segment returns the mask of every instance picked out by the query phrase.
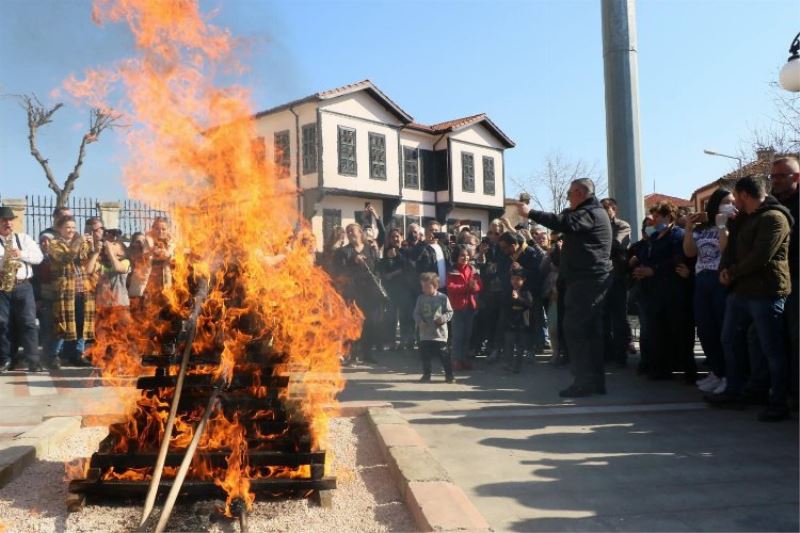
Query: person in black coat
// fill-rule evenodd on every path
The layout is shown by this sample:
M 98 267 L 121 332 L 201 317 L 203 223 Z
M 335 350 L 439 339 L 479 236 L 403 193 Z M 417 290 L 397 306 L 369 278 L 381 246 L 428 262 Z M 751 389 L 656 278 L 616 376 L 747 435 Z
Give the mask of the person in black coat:
M 355 358 L 373 362 L 372 350 L 381 340 L 380 335 L 383 307 L 385 303 L 385 296 L 374 273 L 379 257 L 377 248 L 368 244 L 365 239 L 363 230 L 359 224 L 349 224 L 346 228 L 348 244 L 336 250 L 333 262 L 334 277 L 340 282 L 343 298 L 348 301 L 354 301 L 364 315 L 361 338 L 353 344 L 352 351 Z
M 561 397 L 581 397 L 593 394 L 606 394 L 605 382 L 602 323 L 605 297 L 610 285 L 612 232 L 610 219 L 595 195 L 595 188 L 592 180 L 584 178 L 572 181 L 567 194 L 570 207 L 560 214 L 531 210 L 528 205 L 519 203 L 519 214 L 563 234 L 563 246 L 561 251 L 559 277 L 564 283 L 564 328 L 574 380 L 573 384 L 559 393 Z

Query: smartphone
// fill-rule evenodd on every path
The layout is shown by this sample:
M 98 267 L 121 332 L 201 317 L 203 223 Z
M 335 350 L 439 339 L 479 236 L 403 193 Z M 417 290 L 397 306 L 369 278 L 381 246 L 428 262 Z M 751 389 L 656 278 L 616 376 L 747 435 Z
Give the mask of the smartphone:
M 448 236 L 447 233 L 443 232 L 436 232 L 435 234 L 434 232 L 434 237 L 438 240 L 442 240 L 446 241 L 448 240 Z

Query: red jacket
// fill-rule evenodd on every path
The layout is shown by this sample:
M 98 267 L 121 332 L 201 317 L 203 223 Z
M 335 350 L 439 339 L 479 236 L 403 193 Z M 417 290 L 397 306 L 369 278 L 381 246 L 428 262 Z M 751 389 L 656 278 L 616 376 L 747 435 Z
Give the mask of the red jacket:
M 482 289 L 481 279 L 477 270 L 473 268 L 470 264 L 466 264 L 463 268 L 455 264 L 448 274 L 447 279 L 447 293 L 454 311 L 469 309 L 473 310 L 477 309 L 477 301 L 476 296 Z M 474 289 L 470 289 L 470 282 L 473 278 L 477 284 Z

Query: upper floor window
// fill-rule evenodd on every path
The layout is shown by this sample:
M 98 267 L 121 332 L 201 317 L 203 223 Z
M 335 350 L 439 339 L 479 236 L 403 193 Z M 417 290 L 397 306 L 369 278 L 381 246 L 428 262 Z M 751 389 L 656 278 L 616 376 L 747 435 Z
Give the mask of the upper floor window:
M 418 189 L 419 187 L 419 153 L 417 149 L 403 146 L 404 187 Z
M 483 190 L 484 194 L 491 195 L 495 195 L 495 176 L 494 157 L 483 156 L 482 160 L 483 166 Z
M 384 180 L 387 178 L 386 171 L 386 143 L 385 136 L 381 134 L 369 132 L 369 151 L 370 173 L 370 178 Z
M 307 174 L 317 172 L 317 129 L 316 124 L 312 123 L 302 126 L 302 171 L 304 175 Z
M 462 173 L 462 190 L 465 192 L 475 192 L 475 179 L 474 158 L 473 153 L 463 152 L 461 153 Z
M 290 139 L 288 130 L 277 132 L 274 133 L 274 161 L 278 178 L 288 178 L 290 174 Z
M 338 173 L 344 175 L 357 176 L 356 146 L 356 130 L 348 127 L 338 126 Z

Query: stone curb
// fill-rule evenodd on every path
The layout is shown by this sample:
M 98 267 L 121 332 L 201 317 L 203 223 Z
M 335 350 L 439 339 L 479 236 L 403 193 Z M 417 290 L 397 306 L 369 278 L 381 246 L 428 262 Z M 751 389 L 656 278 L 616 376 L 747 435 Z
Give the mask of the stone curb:
M 366 408 L 366 413 L 397 486 L 419 531 L 467 531 L 484 532 L 491 531 L 490 526 L 460 488 L 452 482 L 447 472 L 433 456 L 424 441 L 405 419 L 394 408 L 381 406 Z
M 24 469 L 38 458 L 42 457 L 54 449 L 67 437 L 78 431 L 81 427 L 81 417 L 55 417 L 44 421 L 28 431 L 12 439 L 0 444 L 0 488 L 6 485 L 21 474 Z

